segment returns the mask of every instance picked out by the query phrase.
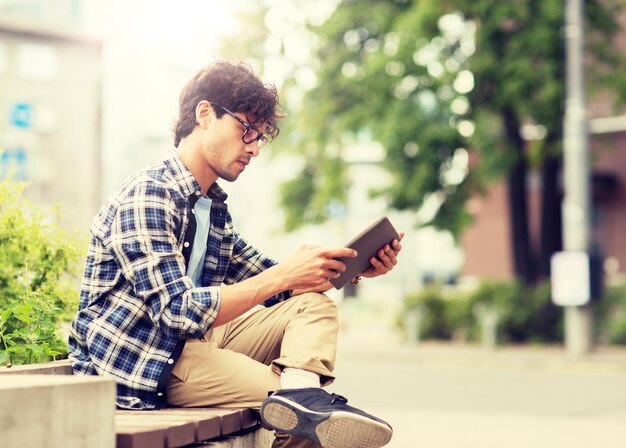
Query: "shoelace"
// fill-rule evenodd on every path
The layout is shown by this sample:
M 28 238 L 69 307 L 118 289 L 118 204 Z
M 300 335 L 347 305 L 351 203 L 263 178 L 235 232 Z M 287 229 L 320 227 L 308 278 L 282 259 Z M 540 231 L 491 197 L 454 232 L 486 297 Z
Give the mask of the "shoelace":
M 337 401 L 343 402 L 345 405 L 348 401 L 347 398 L 344 397 L 340 395 L 333 393 L 331 395 L 332 399 L 331 400 L 331 404 L 334 404 L 336 400 Z

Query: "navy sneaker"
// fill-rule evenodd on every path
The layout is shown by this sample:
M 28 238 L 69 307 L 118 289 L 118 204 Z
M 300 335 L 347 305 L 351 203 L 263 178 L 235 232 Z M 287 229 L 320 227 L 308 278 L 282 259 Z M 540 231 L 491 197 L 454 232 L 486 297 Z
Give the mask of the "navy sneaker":
M 260 413 L 264 425 L 277 431 L 307 438 L 325 448 L 378 448 L 387 444 L 392 436 L 392 428 L 385 422 L 347 404 L 347 399 L 339 395 L 329 393 L 319 388 L 307 388 L 305 389 L 288 389 L 276 391 L 261 404 Z

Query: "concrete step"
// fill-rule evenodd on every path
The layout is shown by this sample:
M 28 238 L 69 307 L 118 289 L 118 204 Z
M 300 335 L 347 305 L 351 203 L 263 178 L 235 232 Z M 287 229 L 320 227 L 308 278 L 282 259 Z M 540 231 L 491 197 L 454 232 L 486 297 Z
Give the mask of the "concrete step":
M 0 379 L 0 438 L 2 447 L 75 448 L 115 448 L 114 416 L 115 412 L 115 384 L 113 380 L 105 378 L 62 375 L 2 375 Z

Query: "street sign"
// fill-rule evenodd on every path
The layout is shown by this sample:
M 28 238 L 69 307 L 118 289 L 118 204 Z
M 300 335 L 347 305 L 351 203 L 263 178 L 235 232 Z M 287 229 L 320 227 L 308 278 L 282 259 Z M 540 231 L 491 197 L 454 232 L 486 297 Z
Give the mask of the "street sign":
M 551 286 L 552 300 L 556 305 L 565 306 L 581 306 L 589 303 L 590 297 L 590 266 L 589 257 L 586 252 L 578 251 L 566 251 L 553 254 L 551 261 Z

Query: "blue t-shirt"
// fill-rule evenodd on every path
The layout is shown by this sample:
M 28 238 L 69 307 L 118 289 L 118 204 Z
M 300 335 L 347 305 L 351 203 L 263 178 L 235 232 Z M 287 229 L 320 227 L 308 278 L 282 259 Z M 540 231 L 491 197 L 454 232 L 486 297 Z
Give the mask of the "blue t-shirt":
M 212 202 L 210 198 L 203 196 L 199 198 L 194 207 L 194 211 L 196 222 L 196 229 L 193 246 L 186 273 L 192 280 L 197 287 L 202 287 L 202 277 L 204 261 L 206 255 L 208 235 L 210 223 L 210 211 Z

